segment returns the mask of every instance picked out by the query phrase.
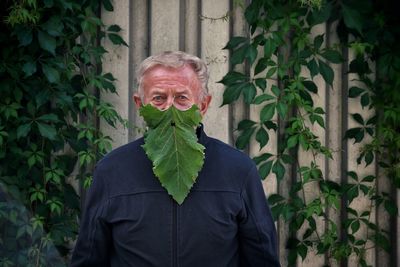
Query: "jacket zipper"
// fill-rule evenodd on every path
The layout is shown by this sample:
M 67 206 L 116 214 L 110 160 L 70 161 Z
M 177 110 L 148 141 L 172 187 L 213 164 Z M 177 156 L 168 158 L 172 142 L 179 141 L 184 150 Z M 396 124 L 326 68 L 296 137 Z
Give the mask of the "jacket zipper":
M 177 226 L 177 204 L 173 199 L 172 201 L 172 205 L 173 203 L 172 210 L 172 267 L 178 267 L 177 258 L 177 233 L 178 235 Z

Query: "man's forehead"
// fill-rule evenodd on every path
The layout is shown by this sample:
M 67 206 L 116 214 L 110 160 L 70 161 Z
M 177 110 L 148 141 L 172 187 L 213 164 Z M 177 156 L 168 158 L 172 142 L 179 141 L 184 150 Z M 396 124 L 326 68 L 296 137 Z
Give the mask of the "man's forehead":
M 194 71 L 190 66 L 186 65 L 177 68 L 166 66 L 161 65 L 157 65 L 152 67 L 145 72 L 143 76 L 144 78 L 148 78 L 152 77 L 152 78 L 168 76 L 185 77 L 194 76 L 196 75 Z

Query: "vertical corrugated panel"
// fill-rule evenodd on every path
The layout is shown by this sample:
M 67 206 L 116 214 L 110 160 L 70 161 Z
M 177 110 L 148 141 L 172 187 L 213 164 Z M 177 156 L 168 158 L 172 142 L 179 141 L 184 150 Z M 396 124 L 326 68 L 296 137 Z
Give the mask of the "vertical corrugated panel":
M 348 140 L 348 171 L 356 171 L 360 180 L 366 176 L 375 174 L 375 166 L 372 164 L 366 167 L 364 161 L 359 166 L 356 161 L 363 146 L 363 145 L 370 141 L 370 137 L 366 134 L 362 142 L 355 144 L 353 140 Z M 365 110 L 361 109 L 359 99 L 348 98 L 348 126 L 349 128 L 359 127 L 360 125 L 355 122 L 351 115 L 357 113 L 361 114 L 362 117 L 366 119 L 373 115 L 373 111 Z M 360 192 L 358 197 L 354 199 L 352 203 L 349 206 L 360 214 L 365 211 L 371 211 L 370 221 L 375 222 L 375 208 L 370 208 L 371 202 Z M 363 85 L 357 81 L 358 77 L 357 75 L 350 73 L 347 75 L 349 88 L 353 86 L 363 87 Z M 375 264 L 375 254 L 374 250 L 370 249 L 365 252 L 367 263 L 371 264 Z M 354 235 L 357 237 L 365 237 L 367 233 L 367 228 L 365 224 L 361 224 L 360 230 Z M 349 265 L 354 267 L 358 259 L 353 255 L 349 259 Z M 354 58 L 354 53 L 349 50 L 349 62 Z M 370 241 L 368 241 L 365 247 L 373 247 L 374 244 Z M 355 181 L 348 178 L 352 183 L 356 183 Z
M 222 49 L 231 36 L 244 36 L 248 35 L 242 9 L 234 6 L 235 0 L 214 1 L 210 0 L 124 0 L 115 2 L 115 12 L 103 12 L 102 16 L 106 24 L 118 24 L 124 29 L 121 33 L 124 40 L 129 41 L 129 48 L 113 46 L 106 42 L 105 46 L 109 53 L 105 59 L 104 71 L 113 73 L 117 80 L 118 96 L 102 95 L 105 99 L 114 103 L 119 113 L 136 127 L 143 127 L 142 120 L 138 117 L 132 98 L 136 85 L 135 71 L 139 63 L 149 55 L 168 50 L 182 50 L 200 56 L 207 62 L 210 72 L 209 89 L 214 98 L 204 121 L 207 133 L 225 142 L 233 144 L 237 137 L 236 126 L 241 120 L 247 118 L 258 121 L 259 107 L 248 107 L 240 100 L 234 104 L 220 108 L 224 87 L 217 83 L 229 70 L 229 52 Z M 346 130 L 356 126 L 350 114 L 359 113 L 365 118 L 371 117 L 374 111 L 361 109 L 358 99 L 347 99 L 348 88 L 354 85 L 358 85 L 353 74 L 348 74 L 347 60 L 344 64 L 331 64 L 335 74 L 333 86 L 327 86 L 321 76 L 313 78 L 318 87 L 318 95 L 313 96 L 314 104 L 323 108 L 327 112 L 325 118 L 326 130 L 316 124 L 312 126 L 322 143 L 333 150 L 333 159 L 317 158 L 317 162 L 323 172 L 325 179 L 340 183 L 350 182 L 346 171 L 356 171 L 362 178 L 370 174 L 377 174 L 380 178 L 377 185 L 377 190 L 383 192 L 392 192 L 399 206 L 400 202 L 398 190 L 392 189 L 383 172 L 374 163 L 367 167 L 355 163 L 362 145 L 342 139 Z M 390 256 L 385 252 L 373 248 L 374 244 L 369 242 L 366 247 L 373 247 L 367 250 L 367 262 L 373 266 L 396 266 L 399 250 L 397 234 L 400 230 L 400 224 L 398 219 L 390 221 L 383 209 L 372 209 L 371 218 L 384 228 L 392 233 L 393 252 Z M 284 180 L 278 183 L 274 174 L 269 175 L 263 183 L 265 191 L 269 194 L 277 192 L 282 195 L 287 196 L 292 183 L 299 179 L 295 165 L 287 165 Z M 277 133 L 269 131 L 270 138 L 267 147 L 260 150 L 258 144 L 253 142 L 246 152 L 253 156 L 266 152 L 276 155 L 278 145 L 285 133 L 285 120 L 277 119 L 279 126 Z M 355 256 L 340 264 L 311 252 L 304 262 L 298 261 L 298 266 L 357 266 Z M 142 135 L 135 128 L 125 129 L 118 125 L 117 129 L 105 129 L 114 138 L 114 148 Z M 287 266 L 286 240 L 290 237 L 287 224 L 280 220 L 277 224 L 279 239 L 279 248 L 282 266 Z M 339 41 L 336 35 L 336 23 L 316 27 L 311 35 L 325 34 L 326 46 L 331 47 Z M 342 207 L 339 211 L 333 207 L 326 210 L 329 218 L 338 225 L 338 238 L 345 238 L 344 231 L 339 224 L 349 216 Z M 360 192 L 360 196 L 350 206 L 359 212 L 369 209 L 370 202 Z M 292 151 L 294 156 L 299 160 L 300 165 L 307 165 L 313 157 L 305 151 Z M 310 183 L 305 187 L 307 203 L 315 198 L 317 184 Z M 234 70 L 251 73 L 249 66 L 236 66 Z M 342 55 L 349 60 L 354 56 L 345 47 Z M 322 235 L 327 222 L 320 220 L 318 224 Z M 279 80 L 270 79 L 266 91 L 273 84 L 280 86 Z M 221 19 L 230 11 L 228 20 Z M 366 229 L 364 225 L 359 234 L 365 233 Z M 284 54 L 288 51 L 281 47 L 280 52 Z M 347 199 L 343 199 L 341 203 L 344 208 Z M 294 114 L 302 111 L 290 111 Z
M 341 123 L 342 101 L 342 84 L 341 80 L 342 68 L 341 64 L 330 64 L 334 72 L 334 79 L 332 88 L 327 87 L 326 90 L 325 109 L 326 113 L 326 138 L 327 146 L 332 149 L 332 159 L 326 159 L 326 169 L 324 173 L 326 179 L 341 185 L 341 157 L 342 135 L 340 127 Z M 329 207 L 326 211 L 329 219 L 337 225 L 337 235 L 339 239 L 341 236 L 341 226 L 340 211 L 333 207 Z M 337 22 L 333 24 L 328 24 L 327 30 L 328 30 L 326 37 L 327 46 L 329 47 L 338 42 L 338 38 L 336 34 L 336 30 Z M 333 267 L 340 266 L 335 260 L 329 260 L 327 263 Z
M 137 0 L 128 2 L 130 3 L 129 10 L 129 31 L 130 35 L 129 42 L 129 76 L 128 83 L 128 87 L 130 92 L 129 96 L 125 101 L 129 109 L 129 117 L 128 117 L 130 125 L 129 130 L 129 140 L 135 139 L 142 134 L 140 131 L 144 126 L 143 120 L 139 116 L 133 100 L 133 95 L 137 90 L 136 71 L 141 61 L 145 59 L 149 54 L 150 39 L 149 34 L 151 25 L 149 15 L 150 8 L 147 0 Z
M 325 158 L 320 155 L 315 156 L 309 151 L 305 151 L 300 147 L 298 151 L 298 158 L 299 166 L 310 166 L 312 161 L 314 161 L 324 174 L 325 166 Z M 321 107 L 326 111 L 325 102 L 327 85 L 321 76 L 318 75 L 312 79 L 318 88 L 318 94 L 312 94 L 312 98 L 314 103 L 314 107 Z M 305 193 L 303 201 L 307 205 L 319 198 L 320 193 L 319 186 L 319 182 L 315 181 L 312 181 L 305 184 L 303 189 Z M 298 260 L 298 265 L 300 266 L 315 267 L 324 265 L 325 259 L 323 255 L 317 255 L 316 248 L 309 251 L 304 261 Z M 306 121 L 306 124 L 318 138 L 322 145 L 325 146 L 325 130 L 317 123 L 312 124 Z M 323 235 L 325 227 L 325 221 L 320 217 L 314 216 L 318 231 L 318 235 L 313 236 L 313 239 L 318 239 Z M 326 29 L 326 24 L 320 24 L 313 27 L 310 35 L 311 41 L 317 36 L 325 33 Z M 298 238 L 302 240 L 303 235 L 308 226 L 306 223 L 298 233 Z M 302 77 L 309 77 L 310 75 L 308 70 L 303 66 L 302 73 Z M 297 112 L 302 116 L 306 113 L 303 109 Z M 326 48 L 326 38 L 321 46 Z
M 104 56 L 103 73 L 111 72 L 117 80 L 115 85 L 118 89 L 118 95 L 112 94 L 103 94 L 101 97 L 115 106 L 117 112 L 124 118 L 128 118 L 129 110 L 129 101 L 126 101 L 130 98 L 129 93 L 129 51 L 127 47 L 123 46 L 117 47 L 107 40 L 103 44 L 108 53 Z M 106 25 L 118 24 L 124 30 L 119 33 L 125 40 L 129 40 L 129 0 L 118 1 L 118 5 L 115 5 L 114 12 L 108 12 L 103 10 L 102 15 L 103 20 Z M 108 135 L 114 140 L 114 147 L 127 143 L 128 139 L 128 130 L 119 125 L 117 131 L 113 128 L 104 123 L 101 122 L 101 127 L 105 132 Z
M 210 72 L 209 87 L 210 92 L 213 98 L 207 113 L 204 119 L 205 128 L 207 133 L 225 142 L 229 142 L 229 108 L 226 106 L 220 108 L 224 88 L 222 84 L 217 83 L 229 71 L 228 58 L 228 52 L 221 49 L 225 46 L 229 39 L 229 21 L 219 19 L 214 21 L 214 18 L 219 18 L 224 16 L 229 10 L 230 5 L 228 0 L 219 1 L 209 0 L 203 0 L 201 3 L 201 56 L 207 63 Z

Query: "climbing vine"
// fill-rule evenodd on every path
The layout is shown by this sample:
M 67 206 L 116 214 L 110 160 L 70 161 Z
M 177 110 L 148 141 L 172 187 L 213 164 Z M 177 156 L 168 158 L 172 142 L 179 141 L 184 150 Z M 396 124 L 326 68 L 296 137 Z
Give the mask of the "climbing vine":
M 259 111 L 256 116 L 242 120 L 237 126 L 238 136 L 235 142 L 237 148 L 245 150 L 254 139 L 261 151 L 268 147 L 270 134 L 275 133 L 278 137 L 278 153 L 264 152 L 254 157 L 263 180 L 275 174 L 280 187 L 285 186 L 294 174 L 288 175 L 289 170 L 294 173 L 295 181 L 290 181 L 291 187 L 284 193 L 269 195 L 269 201 L 275 219 L 284 221 L 288 226 L 290 237 L 285 241 L 288 254 L 288 266 L 294 266 L 298 258 L 304 260 L 310 252 L 326 256 L 328 265 L 345 261 L 350 257 L 355 257 L 359 265 L 367 266 L 366 251 L 376 246 L 391 254 L 389 233 L 376 224 L 371 211 L 381 207 L 390 216 L 397 216 L 397 210 L 391 191 L 384 192 L 377 187 L 378 179 L 387 179 L 390 184 L 400 187 L 400 112 L 398 103 L 400 99 L 400 50 L 395 41 L 399 37 L 398 20 L 388 1 L 378 3 L 374 1 L 274 1 L 252 0 L 245 10 L 244 15 L 249 27 L 249 36 L 233 36 L 224 48 L 230 51 L 231 69 L 220 82 L 225 85 L 223 105 L 241 101 Z M 316 129 L 325 129 L 325 109 L 315 103 L 316 96 L 325 89 L 317 86 L 315 79 L 323 79 L 331 91 L 335 79 L 340 79 L 332 68 L 337 64 L 344 66 L 343 76 L 354 75 L 357 85 L 349 87 L 344 96 L 358 100 L 362 109 L 374 111 L 367 117 L 359 113 L 349 114 L 357 127 L 347 129 L 342 138 L 347 139 L 352 143 L 362 143 L 363 147 L 357 158 L 357 164 L 364 167 L 376 162 L 383 175 L 378 178 L 374 175 L 363 176 L 343 165 L 346 182 L 339 183 L 324 173 L 320 164 L 322 158 L 333 160 L 333 151 L 323 143 Z M 313 34 L 315 28 L 322 24 L 329 26 L 335 24 L 339 41 L 335 43 L 328 42 L 326 34 Z M 356 210 L 352 204 L 357 197 L 363 197 L 370 203 L 365 210 Z M 334 221 L 328 211 L 333 209 L 337 213 L 345 214 L 341 222 Z M 311 160 L 307 162 L 299 158 L 300 153 L 307 154 Z M 235 67 L 241 64 L 247 65 L 247 71 L 240 71 Z M 313 194 L 306 193 L 307 188 L 312 188 Z M 355 57 L 348 57 L 349 52 Z
M 102 72 L 101 64 L 103 56 L 107 52 L 101 44 L 103 40 L 109 40 L 116 45 L 127 45 L 118 34 L 122 29 L 117 25 L 105 26 L 99 16 L 101 8 L 110 12 L 114 9 L 109 0 L 43 0 L 15 0 L 13 1 L 1 1 L 0 64 L 0 244 L 0 266 L 65 266 L 68 260 L 68 256 L 78 231 L 78 218 L 80 211 L 79 185 L 86 187 L 90 185 L 92 167 L 95 161 L 111 148 L 111 138 L 99 130 L 99 119 L 114 127 L 119 123 L 125 124 L 124 120 L 119 116 L 111 104 L 100 99 L 100 93 L 116 93 L 113 74 Z

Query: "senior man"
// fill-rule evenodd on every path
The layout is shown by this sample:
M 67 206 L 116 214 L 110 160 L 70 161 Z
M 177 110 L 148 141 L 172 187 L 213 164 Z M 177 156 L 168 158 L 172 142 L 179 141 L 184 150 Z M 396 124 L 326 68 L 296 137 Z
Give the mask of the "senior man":
M 72 258 L 72 266 L 173 266 L 188 267 L 205 266 L 209 267 L 240 266 L 279 266 L 277 251 L 276 231 L 256 167 L 248 156 L 224 143 L 206 135 L 200 122 L 208 107 L 211 100 L 207 87 L 208 76 L 206 64 L 198 58 L 183 52 L 165 52 L 159 55 L 152 56 L 143 61 L 138 71 L 138 91 L 133 98 L 148 127 L 145 137 L 113 150 L 97 163 L 93 183 L 88 192 L 78 240 Z

